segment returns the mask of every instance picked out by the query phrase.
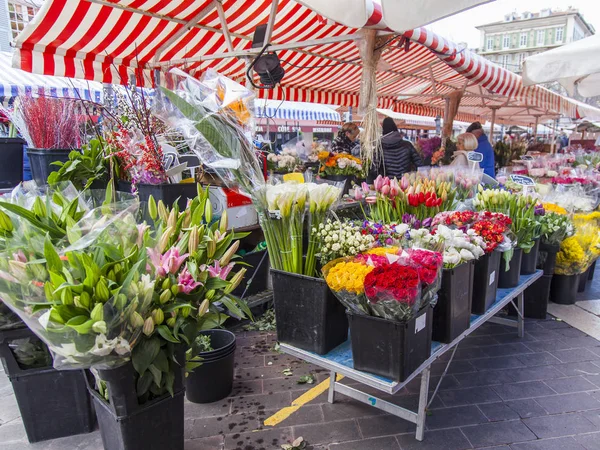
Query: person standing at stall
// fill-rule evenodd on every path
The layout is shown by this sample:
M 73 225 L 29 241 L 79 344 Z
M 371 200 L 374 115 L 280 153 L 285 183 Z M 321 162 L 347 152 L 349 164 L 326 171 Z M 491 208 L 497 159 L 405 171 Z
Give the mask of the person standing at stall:
M 484 132 L 483 128 L 480 122 L 473 122 L 466 130 L 467 133 L 472 133 L 477 139 L 478 145 L 475 151 L 483 155 L 483 159 L 480 163 L 480 167 L 484 170 L 484 173 L 493 178 L 495 178 L 495 162 L 494 151 L 487 136 Z
M 401 178 L 403 174 L 411 171 L 413 167 L 417 168 L 423 165 L 422 159 L 412 144 L 408 141 L 404 140 L 393 119 L 388 117 L 383 120 L 382 126 L 381 151 L 380 159 L 376 162 L 375 167 L 376 175 L 381 175 L 393 178 Z
M 342 127 L 338 133 L 337 137 L 333 141 L 331 150 L 335 153 L 347 153 L 352 155 L 353 151 L 356 152 L 355 148 L 359 147 L 358 138 L 360 131 L 357 125 L 351 122 L 346 122 Z

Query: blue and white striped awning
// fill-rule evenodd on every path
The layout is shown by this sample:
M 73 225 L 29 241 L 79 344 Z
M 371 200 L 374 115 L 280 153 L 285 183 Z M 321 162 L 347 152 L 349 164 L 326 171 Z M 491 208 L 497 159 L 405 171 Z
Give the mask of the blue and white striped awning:
M 52 97 L 61 97 L 77 99 L 83 99 L 100 103 L 102 102 L 102 84 L 97 82 L 53 76 L 37 75 L 17 69 L 12 67 L 12 54 L 9 52 L 0 52 L 0 101 L 5 105 L 12 102 L 18 95 L 29 95 L 33 96 L 44 95 Z
M 255 99 L 255 113 L 257 118 L 316 121 L 326 120 L 339 122 L 341 121 L 340 114 L 331 107 L 325 105 L 301 102 L 297 102 L 272 100 Z

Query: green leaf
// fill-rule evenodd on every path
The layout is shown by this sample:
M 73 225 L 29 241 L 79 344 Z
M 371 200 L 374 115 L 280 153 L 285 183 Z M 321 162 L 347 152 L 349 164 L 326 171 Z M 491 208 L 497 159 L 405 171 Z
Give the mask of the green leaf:
M 169 370 L 169 363 L 164 351 L 160 351 L 155 359 L 153 363 L 153 365 L 161 371 L 164 372 L 168 372 Z
M 209 313 L 202 317 L 204 320 L 200 328 L 201 331 L 218 328 L 226 321 L 228 317 L 226 314 L 213 313 Z
M 153 378 L 152 374 L 148 371 L 144 373 L 143 374 L 143 375 L 138 378 L 136 389 L 137 396 L 140 397 L 144 395 L 148 390 L 152 384 Z
M 293 375 L 293 371 L 289 368 L 285 368 L 287 369 L 284 369 L 281 373 L 286 376 L 289 376 Z
M 205 285 L 205 289 L 208 290 L 214 289 L 215 290 L 223 289 L 230 285 L 230 281 L 223 280 L 217 277 L 212 277 L 207 280 L 207 281 Z
M 151 364 L 152 364 L 160 351 L 160 341 L 156 338 L 151 338 L 149 339 L 142 339 L 138 345 L 134 347 L 132 354 L 132 363 L 138 374 L 143 375 Z
M 51 241 L 49 236 L 46 235 L 44 246 L 44 255 L 47 262 L 47 266 L 48 270 L 52 271 L 61 272 L 63 267 L 62 262 Z
M 157 368 L 153 363 L 152 365 L 150 365 L 148 369 L 152 376 L 156 385 L 156 386 L 160 387 L 161 386 L 162 378 L 162 371 Z
M 301 376 L 298 381 L 298 384 L 313 384 L 315 383 L 315 379 L 313 375 L 312 374 L 308 374 L 308 375 Z
M 180 341 L 175 338 L 169 329 L 166 325 L 161 325 L 156 328 L 156 329 L 162 338 L 168 341 L 169 342 L 176 343 L 180 343 Z
M 88 316 L 76 316 L 68 321 L 65 325 L 77 331 L 80 334 L 88 334 L 90 331 L 94 322 L 93 320 L 89 320 Z
M 174 394 L 174 389 L 173 391 L 174 381 L 175 377 L 173 372 L 171 371 L 167 371 L 169 372 L 165 372 L 164 376 L 165 382 L 165 387 L 172 397 Z
M 60 304 L 62 305 L 57 305 L 53 306 L 53 312 L 56 312 L 65 323 L 75 317 L 80 316 L 86 316 L 88 312 L 84 309 L 73 306 L 69 306 Z
M 226 296 L 225 296 L 221 298 L 221 302 L 225 305 L 230 313 L 240 319 L 242 319 L 246 318 L 245 314 L 244 313 L 241 309 L 232 299 Z

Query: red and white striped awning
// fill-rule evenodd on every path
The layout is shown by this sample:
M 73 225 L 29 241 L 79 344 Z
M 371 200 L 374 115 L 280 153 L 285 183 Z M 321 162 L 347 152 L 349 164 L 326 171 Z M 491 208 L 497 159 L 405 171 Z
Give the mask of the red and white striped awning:
M 46 0 L 34 19 L 17 38 L 14 66 L 31 72 L 88 79 L 108 83 L 127 83 L 133 73 L 138 84 L 149 85 L 153 84 L 153 70 L 177 66 L 198 76 L 210 67 L 231 78 L 244 80 L 247 59 L 258 52 L 250 48 L 253 34 L 258 24 L 267 24 L 267 42 L 271 43 L 270 51 L 276 51 L 286 72 L 282 84 L 273 90 L 258 90 L 258 97 L 358 107 L 362 66 L 357 42 L 362 36 L 361 30 L 336 23 L 295 0 L 221 0 L 182 0 L 175 2 L 164 0 Z M 497 108 L 496 119 L 498 123 L 533 123 L 536 117 L 552 118 L 562 115 L 600 120 L 600 110 L 590 108 L 537 86 L 524 87 L 520 77 L 421 27 L 400 35 L 382 31 L 385 40 L 382 60 L 377 71 L 378 107 L 404 113 L 432 116 L 443 115 L 445 96 L 458 90 L 465 91 L 457 120 L 479 120 L 490 117 L 492 108 Z M 385 17 L 387 28 L 396 29 L 389 18 Z M 465 0 L 457 4 L 475 4 L 481 2 Z

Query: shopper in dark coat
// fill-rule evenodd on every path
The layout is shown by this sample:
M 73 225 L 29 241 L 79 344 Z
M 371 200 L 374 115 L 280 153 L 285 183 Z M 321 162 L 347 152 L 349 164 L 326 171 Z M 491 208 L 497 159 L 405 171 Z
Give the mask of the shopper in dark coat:
M 383 134 L 381 140 L 381 145 L 382 151 L 379 156 L 379 160 L 375 165 L 377 173 L 384 176 L 400 178 L 403 174 L 411 171 L 413 167 L 416 168 L 423 165 L 422 159 L 412 144 L 408 141 L 403 139 L 402 135 L 398 130 L 396 125 L 393 119 L 388 117 L 383 120 L 382 128 Z
M 360 149 L 358 141 L 358 137 L 360 133 L 359 127 L 355 123 L 349 122 L 344 124 L 338 133 L 337 137 L 333 140 L 331 150 L 335 153 L 342 153 L 355 154 L 357 146 L 359 153 Z

